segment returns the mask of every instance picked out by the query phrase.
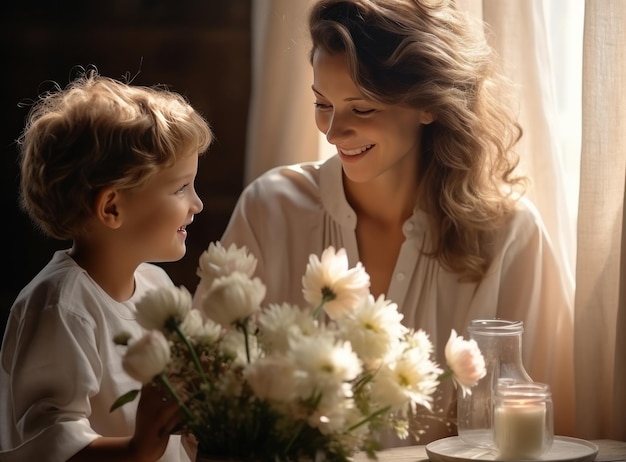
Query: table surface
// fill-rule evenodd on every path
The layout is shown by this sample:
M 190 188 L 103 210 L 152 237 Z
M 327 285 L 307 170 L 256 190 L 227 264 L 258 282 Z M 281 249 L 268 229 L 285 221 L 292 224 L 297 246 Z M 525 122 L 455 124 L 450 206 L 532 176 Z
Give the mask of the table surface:
M 378 457 L 380 462 L 429 462 L 424 445 L 418 446 L 411 446 L 388 449 L 379 452 Z M 590 440 L 594 443 L 598 445 L 599 449 L 595 462 L 626 462 L 626 442 L 610 440 Z M 354 458 L 354 462 L 370 462 L 365 453 L 359 453 Z

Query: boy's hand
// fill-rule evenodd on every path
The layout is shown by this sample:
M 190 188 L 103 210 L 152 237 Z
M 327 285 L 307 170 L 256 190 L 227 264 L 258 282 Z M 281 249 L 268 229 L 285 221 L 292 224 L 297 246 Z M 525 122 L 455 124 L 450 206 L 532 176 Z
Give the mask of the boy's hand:
M 166 449 L 170 435 L 182 422 L 182 417 L 179 411 L 179 406 L 167 392 L 153 385 L 149 384 L 142 387 L 137 410 L 135 431 L 130 443 L 131 449 L 136 455 L 138 461 L 153 462 L 162 456 Z

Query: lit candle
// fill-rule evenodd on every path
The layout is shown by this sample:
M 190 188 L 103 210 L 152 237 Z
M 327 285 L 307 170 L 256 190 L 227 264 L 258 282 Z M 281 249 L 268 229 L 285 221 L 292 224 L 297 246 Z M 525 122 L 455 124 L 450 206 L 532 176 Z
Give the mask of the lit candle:
M 537 458 L 544 453 L 546 441 L 546 405 L 542 402 L 526 402 L 522 400 L 509 400 L 495 407 L 494 413 L 494 440 L 500 459 L 528 459 Z

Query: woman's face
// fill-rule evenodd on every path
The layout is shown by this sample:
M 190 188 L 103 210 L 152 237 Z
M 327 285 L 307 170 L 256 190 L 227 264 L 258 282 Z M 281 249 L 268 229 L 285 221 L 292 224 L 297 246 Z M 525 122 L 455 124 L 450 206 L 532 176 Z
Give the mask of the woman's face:
M 382 176 L 388 176 L 395 182 L 399 174 L 415 176 L 418 152 L 420 144 L 421 125 L 433 121 L 429 112 L 404 106 L 381 104 L 368 99 L 355 84 L 350 76 L 347 61 L 343 54 L 331 54 L 318 48 L 314 53 L 312 62 L 314 77 L 313 90 L 315 97 L 315 118 L 318 129 L 325 134 L 328 141 L 336 147 L 343 166 L 344 173 L 351 180 L 357 182 L 367 182 Z

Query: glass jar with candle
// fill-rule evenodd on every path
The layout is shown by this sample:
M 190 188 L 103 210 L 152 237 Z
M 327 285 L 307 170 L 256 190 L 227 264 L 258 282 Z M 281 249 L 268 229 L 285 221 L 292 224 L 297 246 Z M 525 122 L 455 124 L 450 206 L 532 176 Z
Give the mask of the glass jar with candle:
M 485 360 L 486 376 L 471 390 L 471 394 L 464 394 L 460 388 L 457 397 L 457 428 L 459 436 L 465 443 L 472 446 L 490 448 L 494 446 L 492 421 L 493 417 L 493 401 L 496 384 L 502 379 L 518 382 L 527 383 L 533 382 L 522 364 L 522 344 L 523 322 L 494 319 L 480 319 L 471 321 L 468 330 L 470 339 L 475 340 Z
M 506 460 L 537 459 L 550 449 L 553 443 L 554 432 L 553 427 L 553 407 L 549 385 L 537 382 L 531 383 L 516 383 L 509 380 L 502 380 L 496 387 L 493 415 L 494 429 L 494 441 L 499 459 Z

